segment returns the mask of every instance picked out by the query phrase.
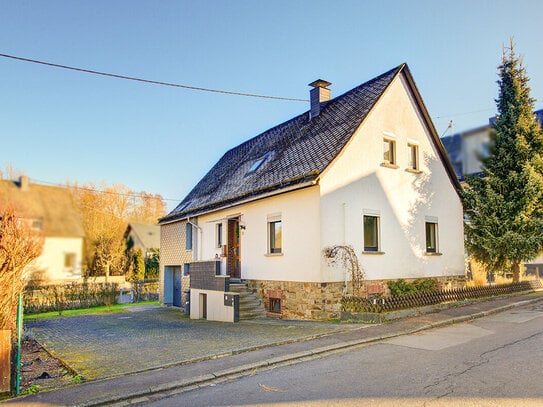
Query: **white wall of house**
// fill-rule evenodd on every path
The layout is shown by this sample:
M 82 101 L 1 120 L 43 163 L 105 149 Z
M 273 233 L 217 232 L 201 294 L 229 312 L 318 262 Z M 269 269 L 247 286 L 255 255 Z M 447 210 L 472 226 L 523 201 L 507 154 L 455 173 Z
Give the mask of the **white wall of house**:
M 464 275 L 464 260 L 462 208 L 459 198 L 433 145 L 402 76 L 396 78 L 353 137 L 345 150 L 325 172 L 320 181 L 322 198 L 321 207 L 322 247 L 345 244 L 353 247 L 359 259 L 367 280 L 455 275 Z M 378 215 L 380 224 L 379 254 L 364 253 L 363 214 Z M 425 220 L 438 221 L 438 251 L 441 255 L 426 255 Z M 385 138 L 395 141 L 397 169 L 383 166 L 383 142 Z M 331 266 L 323 259 L 323 281 L 342 281 L 345 277 L 345 271 L 340 267 Z M 408 164 L 408 144 L 418 145 L 419 166 L 420 173 L 406 171 Z
M 228 218 L 240 217 L 241 255 L 241 277 L 246 279 L 285 281 L 309 281 L 316 282 L 323 281 L 320 270 L 319 187 L 314 186 L 278 195 L 198 217 L 198 224 L 201 228 L 202 260 L 209 260 L 218 257 L 222 259 L 222 273 L 226 272 L 226 258 L 221 257 L 222 249 L 218 247 L 216 237 L 217 223 L 223 222 L 223 244 L 227 244 L 227 223 Z M 268 254 L 268 219 L 282 219 L 282 254 Z
M 50 281 L 57 280 L 62 280 L 77 279 L 81 277 L 82 252 L 83 238 L 78 237 L 72 238 L 50 237 L 45 237 L 42 253 L 32 264 L 31 268 L 38 271 L 43 271 L 43 278 Z

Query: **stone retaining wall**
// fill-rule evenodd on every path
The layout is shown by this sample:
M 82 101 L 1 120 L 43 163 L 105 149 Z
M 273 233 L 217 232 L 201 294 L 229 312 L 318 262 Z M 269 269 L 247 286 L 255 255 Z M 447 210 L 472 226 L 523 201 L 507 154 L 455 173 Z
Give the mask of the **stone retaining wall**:
M 265 307 L 268 312 L 268 317 L 277 317 L 287 319 L 310 319 L 323 320 L 335 318 L 339 318 L 341 314 L 341 299 L 344 294 L 351 294 L 350 282 L 345 290 L 345 282 L 328 282 L 324 283 L 304 282 L 271 281 L 267 280 L 247 280 L 248 287 L 263 299 Z M 386 296 L 391 296 L 386 283 L 393 280 L 378 280 L 364 281 L 362 287 L 361 294 L 364 298 L 369 295 L 380 294 Z M 454 276 L 432 277 L 437 280 L 439 289 L 448 289 L 464 287 L 466 282 L 465 275 Z M 416 279 L 405 278 L 409 282 Z

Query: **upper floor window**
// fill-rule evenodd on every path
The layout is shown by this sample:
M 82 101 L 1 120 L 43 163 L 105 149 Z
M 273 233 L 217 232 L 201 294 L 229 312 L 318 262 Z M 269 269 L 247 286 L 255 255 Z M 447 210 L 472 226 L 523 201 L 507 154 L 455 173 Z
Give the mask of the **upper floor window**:
M 386 165 L 396 166 L 396 141 L 388 138 L 384 138 L 383 141 L 383 163 Z
M 407 168 L 410 170 L 419 170 L 419 169 L 418 145 L 412 143 L 408 143 L 407 148 L 407 154 L 408 164 Z

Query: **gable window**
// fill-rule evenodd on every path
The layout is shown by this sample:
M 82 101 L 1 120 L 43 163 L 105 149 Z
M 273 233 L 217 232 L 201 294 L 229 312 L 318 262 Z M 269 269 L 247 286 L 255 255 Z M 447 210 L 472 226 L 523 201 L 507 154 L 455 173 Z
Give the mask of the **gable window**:
M 369 252 L 379 252 L 379 216 L 371 215 L 364 215 L 363 222 L 364 246 L 364 251 Z
M 186 235 L 185 233 L 186 241 L 185 239 L 186 246 L 186 250 L 192 250 L 193 248 L 193 228 L 192 224 L 188 223 L 186 225 Z
M 407 148 L 407 154 L 408 164 L 407 168 L 408 170 L 417 171 L 419 170 L 418 145 L 412 143 L 408 143 Z
M 268 220 L 268 254 L 282 254 L 282 222 L 280 218 L 273 218 Z
M 425 224 L 426 249 L 426 253 L 438 253 L 438 226 L 437 222 L 431 222 L 427 221 Z
M 395 140 L 387 138 L 383 138 L 383 164 L 390 166 L 395 166 L 396 164 L 396 144 Z
M 216 247 L 221 248 L 223 244 L 223 225 L 222 223 L 218 223 L 216 226 Z

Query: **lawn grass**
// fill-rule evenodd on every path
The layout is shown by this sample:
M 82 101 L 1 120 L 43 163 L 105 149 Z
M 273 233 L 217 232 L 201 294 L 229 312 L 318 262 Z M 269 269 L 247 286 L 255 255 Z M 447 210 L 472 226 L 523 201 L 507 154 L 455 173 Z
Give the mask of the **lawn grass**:
M 112 304 L 109 308 L 105 305 L 81 309 L 65 310 L 59 315 L 59 311 L 52 311 L 39 313 L 24 314 L 24 321 L 32 321 L 62 317 L 85 315 L 104 314 L 125 312 L 125 309 L 129 307 L 148 304 L 160 304 L 156 301 L 143 301 L 143 302 L 123 304 Z

